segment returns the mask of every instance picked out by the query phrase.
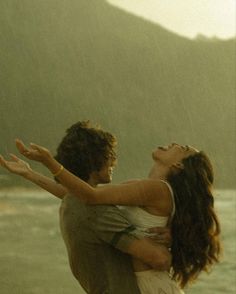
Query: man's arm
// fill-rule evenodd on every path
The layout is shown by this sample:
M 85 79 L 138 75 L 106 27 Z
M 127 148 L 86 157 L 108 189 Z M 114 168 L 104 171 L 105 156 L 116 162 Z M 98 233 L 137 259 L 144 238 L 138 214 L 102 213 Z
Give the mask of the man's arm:
M 167 248 L 165 246 L 155 243 L 151 242 L 150 239 L 146 238 L 138 239 L 133 239 L 131 238 L 129 242 L 128 241 L 127 246 L 117 247 L 119 249 L 124 252 L 129 254 L 139 259 L 148 265 L 155 269 L 163 271 L 165 270 L 169 270 L 171 265 L 171 255 Z
M 129 254 L 139 259 L 153 268 L 160 270 L 167 270 L 170 268 L 171 260 L 171 254 L 165 246 L 156 244 L 156 240 L 155 242 L 147 238 L 140 238 L 140 232 L 136 230 L 134 226 L 129 223 L 121 211 L 115 206 L 99 206 L 99 208 L 94 208 L 95 214 L 88 218 L 90 222 L 92 228 L 95 232 L 97 236 L 105 242 L 124 252 Z

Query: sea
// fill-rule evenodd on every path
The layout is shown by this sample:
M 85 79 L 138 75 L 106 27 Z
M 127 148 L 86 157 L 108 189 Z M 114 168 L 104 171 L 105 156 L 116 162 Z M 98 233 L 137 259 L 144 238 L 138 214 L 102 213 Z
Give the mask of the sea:
M 0 190 L 0 294 L 83 294 L 85 293 L 73 277 L 70 271 L 66 250 L 60 232 L 58 211 L 60 204 L 60 200 L 47 192 L 23 188 L 5 188 Z M 236 190 L 215 190 L 216 208 L 220 221 L 222 229 L 221 241 L 222 239 L 223 252 L 220 263 L 215 266 L 209 274 L 203 273 L 195 283 L 184 291 L 188 294 L 236 294 Z

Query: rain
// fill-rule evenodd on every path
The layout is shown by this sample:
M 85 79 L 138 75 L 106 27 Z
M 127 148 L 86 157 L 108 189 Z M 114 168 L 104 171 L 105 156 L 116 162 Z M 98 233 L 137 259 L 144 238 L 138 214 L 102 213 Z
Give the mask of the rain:
M 231 191 L 235 197 L 236 131 L 235 117 L 236 119 L 235 90 L 236 72 L 235 37 L 224 38 L 199 35 L 193 38 L 178 34 L 163 26 L 114 5 L 104 0 L 46 0 L 12 0 L 0 2 L 0 118 L 1 130 L 0 153 L 7 157 L 9 152 L 16 153 L 14 138 L 20 138 L 28 144 L 33 142 L 46 146 L 55 153 L 56 147 L 68 127 L 79 120 L 90 120 L 101 125 L 105 129 L 115 134 L 118 140 L 118 165 L 114 175 L 115 183 L 131 178 L 141 178 L 147 175 L 151 162 L 151 152 L 156 146 L 173 142 L 192 145 L 207 152 L 212 159 L 215 170 L 215 184 L 217 189 Z M 1 275 L 2 294 L 35 293 L 45 293 L 37 278 L 37 264 L 32 265 L 32 279 L 28 283 L 32 290 L 27 289 L 27 277 L 16 278 L 22 268 L 18 272 L 17 268 L 26 266 L 26 272 L 30 276 L 30 264 L 34 262 L 35 251 L 29 251 L 32 260 L 21 260 L 28 245 L 19 248 L 20 255 L 12 255 L 10 263 L 12 267 L 15 259 L 15 269 L 7 266 L 9 261 L 2 251 L 17 252 L 17 246 L 10 243 L 21 241 L 20 234 L 27 234 L 27 217 L 30 213 L 27 203 L 34 205 L 34 197 L 20 201 L 16 195 L 18 190 L 8 191 L 13 187 L 19 187 L 19 194 L 24 194 L 25 187 L 33 188 L 20 177 L 12 176 L 1 168 L 0 173 L 1 194 L 0 199 L 0 218 L 6 228 L 0 235 L 5 240 L 0 251 Z M 50 275 L 51 282 L 43 272 L 42 278 L 47 280 L 52 290 L 46 293 L 77 293 L 78 286 L 71 276 L 66 263 L 66 254 L 57 229 L 55 200 L 45 201 L 51 197 L 43 195 L 38 212 L 38 219 L 30 230 L 36 231 L 42 220 L 45 231 L 49 224 L 55 228 L 49 238 L 62 254 L 61 261 L 65 266 L 58 265 L 57 273 Z M 15 213 L 24 230 L 19 232 L 19 224 L 14 223 L 18 238 L 6 239 L 7 232 L 13 228 L 7 223 Z M 225 285 L 218 284 L 218 288 L 206 293 L 234 293 L 234 289 L 225 290 Z M 52 223 L 44 218 L 50 218 L 46 205 L 51 205 L 55 215 Z M 67 271 L 68 282 L 64 281 L 61 290 L 56 280 L 62 280 L 65 267 Z M 235 264 L 230 263 L 229 259 L 223 262 L 224 270 L 230 268 L 235 271 Z M 231 197 L 232 205 L 224 214 L 235 213 L 235 200 Z M 185 293 L 195 294 L 199 291 L 197 285 Z M 24 209 L 26 215 L 21 220 L 19 209 Z M 37 165 L 31 164 L 40 171 L 46 171 Z M 38 253 L 45 252 L 41 243 Z M 231 257 L 235 260 L 235 251 L 230 251 Z M 226 282 L 233 283 L 233 278 L 228 277 Z M 212 283 L 219 278 L 215 273 Z M 203 285 L 209 281 L 204 276 Z M 235 225 L 228 233 L 235 232 Z M 26 237 L 31 247 L 30 236 Z M 232 239 L 230 249 L 236 241 Z M 32 282 L 37 280 L 35 287 Z M 43 240 L 46 247 L 47 240 Z

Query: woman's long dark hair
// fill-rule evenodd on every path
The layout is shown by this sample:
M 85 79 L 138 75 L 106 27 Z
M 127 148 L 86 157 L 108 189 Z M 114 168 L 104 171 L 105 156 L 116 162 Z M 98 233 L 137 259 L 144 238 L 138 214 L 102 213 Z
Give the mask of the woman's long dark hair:
M 171 228 L 173 241 L 172 246 L 172 252 L 173 258 L 172 262 L 173 278 L 179 283 L 182 288 L 190 282 L 195 280 L 201 271 L 209 271 L 212 264 L 219 261 L 219 257 L 221 250 L 219 238 L 220 230 L 220 226 L 214 208 L 214 199 L 212 193 L 212 186 L 214 178 L 212 166 L 209 159 L 204 152 L 199 152 L 186 158 L 182 162 L 185 167 L 177 173 L 169 175 L 168 180 L 173 189 L 175 200 L 176 211 L 173 219 Z

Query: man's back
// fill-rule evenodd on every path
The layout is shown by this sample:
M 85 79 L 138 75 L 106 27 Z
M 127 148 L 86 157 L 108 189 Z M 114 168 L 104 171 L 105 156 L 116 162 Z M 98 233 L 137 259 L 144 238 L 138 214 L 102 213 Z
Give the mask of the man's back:
M 101 240 L 110 242 L 114 233 L 111 232 L 107 233 L 107 224 L 99 224 L 107 210 L 111 210 L 111 214 L 115 216 L 117 208 L 110 206 L 88 206 L 82 203 L 75 197 L 67 195 L 63 199 L 60 210 L 60 224 L 62 233 L 67 249 L 71 268 L 73 273 L 87 293 L 98 294 L 103 294 L 107 293 L 112 294 L 136 294 L 140 293 L 136 283 L 136 279 L 133 272 L 130 257 Z

